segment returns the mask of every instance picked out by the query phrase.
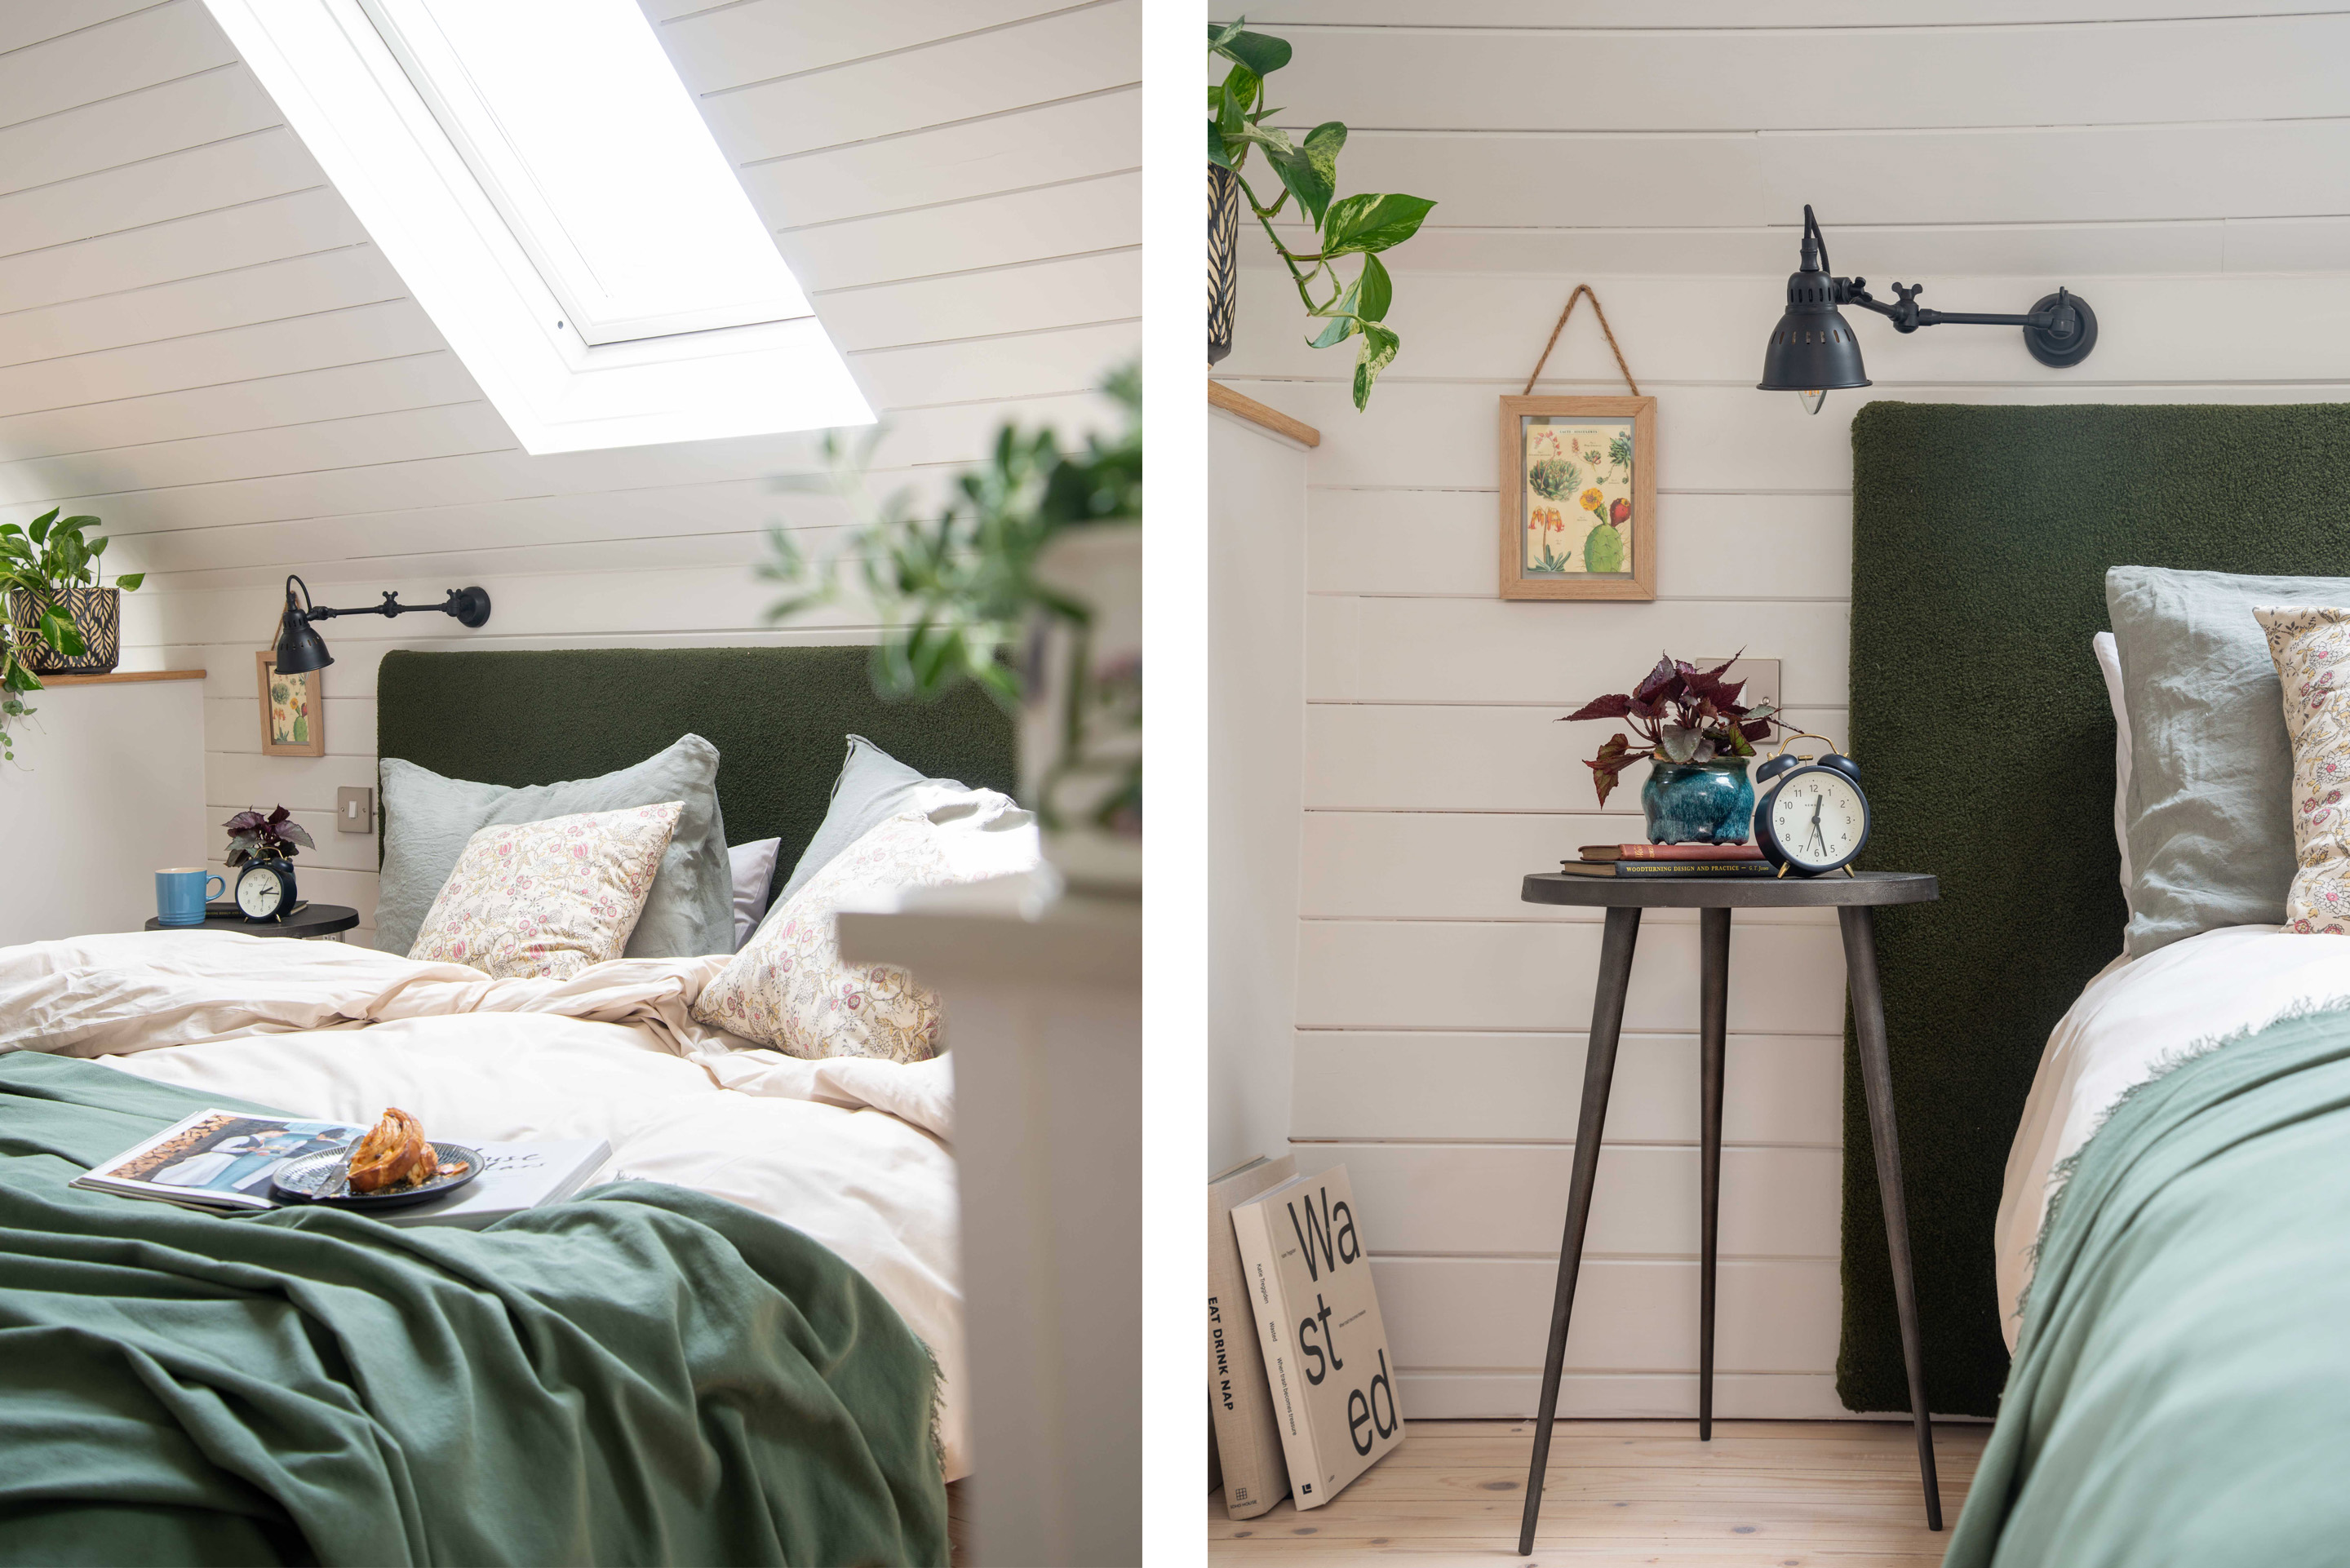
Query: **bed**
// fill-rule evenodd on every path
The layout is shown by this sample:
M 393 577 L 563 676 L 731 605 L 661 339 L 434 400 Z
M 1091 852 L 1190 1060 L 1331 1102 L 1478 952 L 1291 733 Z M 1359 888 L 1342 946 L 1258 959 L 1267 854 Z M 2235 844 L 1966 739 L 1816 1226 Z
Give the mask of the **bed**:
M 1880 941 L 1897 1096 L 1905 1125 L 1922 1128 L 1902 1151 L 1919 1253 L 1929 1397 L 1938 1409 L 1998 1416 L 1947 1562 L 1981 1564 L 2336 1562 L 2350 1523 L 2340 1410 L 2350 1398 L 2350 1235 L 2338 1218 L 2350 1202 L 2350 937 L 2297 934 L 2241 916 L 2123 956 L 2126 904 L 2116 805 L 2116 712 L 2089 649 L 2106 622 L 2109 566 L 2303 578 L 2350 576 L 2350 410 L 2341 407 L 1947 407 L 1876 403 L 1856 418 L 1851 737 L 1877 812 L 1873 863 L 1937 873 L 1945 899 L 1887 930 Z M 1873 1176 L 1847 1162 L 1844 1391 L 1854 1408 L 1902 1408 L 1881 1253 L 1852 1216 L 1875 1212 Z M 2272 678 L 2265 711 L 2282 733 Z
M 411 1340 L 387 1347 L 380 1324 L 351 1342 L 410 1357 L 428 1381 L 540 1352 L 580 1324 L 603 1352 L 636 1345 L 639 1358 L 572 1391 L 556 1478 L 515 1475 L 503 1490 L 430 1486 L 423 1448 L 354 1355 L 312 1414 L 362 1388 L 369 1460 L 345 1469 L 346 1490 L 400 1474 L 363 1552 L 287 1457 L 305 1438 L 224 1438 L 266 1426 L 217 1421 L 222 1359 L 199 1376 L 204 1410 L 132 1423 L 153 1464 L 131 1465 L 76 1413 L 85 1470 L 26 1468 L 0 1487 L 0 1537 L 47 1561 L 61 1541 L 151 1542 L 157 1559 L 397 1561 L 937 1559 L 944 1554 L 944 1484 L 968 1472 L 950 1061 L 797 1060 L 695 1023 L 689 1009 L 728 957 L 611 960 L 567 980 L 512 979 L 355 948 L 195 931 L 94 937 L 0 950 L 0 1195 L 24 1198 L 52 1230 L 90 1231 L 161 1267 L 170 1290 L 210 1303 L 222 1270 L 265 1267 L 239 1247 L 328 1248 L 254 1294 L 313 1305 L 332 1246 L 400 1251 L 400 1267 L 427 1269 L 438 1301 L 452 1277 L 511 1298 L 513 1309 L 459 1356 L 423 1353 L 454 1330 L 430 1312 L 402 1317 Z M 785 649 L 388 655 L 379 675 L 380 751 L 452 776 L 516 784 L 596 774 L 634 763 L 691 730 L 721 748 L 717 792 L 730 840 L 779 836 L 778 882 L 821 824 L 847 734 L 864 733 L 923 772 L 1001 789 L 1014 772 L 1010 726 L 977 694 L 934 708 L 883 704 L 868 691 L 863 649 Z M 107 1137 L 169 1124 L 172 1106 L 237 1103 L 362 1124 L 398 1104 L 437 1136 L 480 1141 L 598 1137 L 613 1151 L 585 1199 L 472 1235 L 390 1229 L 321 1211 L 234 1221 L 53 1189 Z M 0 1337 L 68 1334 L 43 1271 L 118 1264 L 0 1246 Z M 140 1324 L 109 1340 L 109 1366 L 168 1360 L 187 1346 Z M 561 1517 L 556 1534 L 465 1535 L 487 1514 Z M 484 1394 L 453 1406 L 486 1424 L 511 1401 Z M 680 1397 L 699 1418 L 661 1427 Z M 918 1458 L 904 1451 L 908 1422 L 924 1434 Z M 56 1221 L 69 1200 L 88 1224 Z

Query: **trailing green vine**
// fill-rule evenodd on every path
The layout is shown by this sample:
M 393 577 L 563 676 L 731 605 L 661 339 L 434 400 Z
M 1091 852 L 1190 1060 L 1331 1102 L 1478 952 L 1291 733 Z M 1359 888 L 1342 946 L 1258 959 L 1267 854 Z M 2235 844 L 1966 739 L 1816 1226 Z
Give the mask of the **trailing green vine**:
M 1293 47 L 1284 39 L 1244 30 L 1244 18 L 1224 26 L 1209 24 L 1209 53 L 1232 63 L 1223 80 L 1208 87 L 1208 154 L 1211 163 L 1232 171 L 1244 198 L 1291 275 L 1308 315 L 1325 323 L 1307 341 L 1317 349 L 1361 337 L 1353 379 L 1353 400 L 1358 410 L 1366 407 L 1373 384 L 1399 350 L 1399 336 L 1385 323 L 1392 300 L 1392 280 L 1377 254 L 1411 238 L 1435 203 L 1432 200 L 1393 193 L 1363 193 L 1336 201 L 1336 161 L 1348 129 L 1336 120 L 1316 126 L 1299 142 L 1264 119 L 1282 111 L 1264 106 L 1265 78 L 1289 62 Z M 1272 224 L 1293 197 L 1315 234 L 1316 249 L 1305 254 L 1292 251 Z M 1252 148 L 1261 149 L 1284 189 L 1268 208 L 1241 173 Z M 1357 254 L 1363 261 L 1356 278 L 1343 285 L 1332 263 Z

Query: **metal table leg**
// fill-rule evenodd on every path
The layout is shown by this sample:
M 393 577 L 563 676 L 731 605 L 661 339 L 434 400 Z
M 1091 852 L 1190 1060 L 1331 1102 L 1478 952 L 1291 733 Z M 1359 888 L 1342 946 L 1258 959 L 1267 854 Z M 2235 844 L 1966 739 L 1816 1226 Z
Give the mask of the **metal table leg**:
M 1570 1192 L 1519 1545 L 1520 1555 L 1532 1553 L 1574 1298 L 1640 916 L 1638 908 L 1617 907 L 1607 910 L 1585 1074 L 1582 1103 L 1575 1146 Z
M 1942 1522 L 1930 1423 L 1924 1386 L 1920 1334 L 1914 1290 L 1880 982 L 1874 947 L 1872 910 L 1866 907 L 1844 907 L 1839 909 L 1859 1058 L 1885 1218 L 1897 1305 L 1929 1529 L 1940 1531 Z
M 1700 909 L 1701 968 L 1700 971 L 1701 1271 L 1700 1280 L 1699 1435 L 1701 1441 L 1710 1440 L 1712 1419 L 1718 1230 L 1726 1033 L 1727 976 L 1731 912 L 1728 908 Z

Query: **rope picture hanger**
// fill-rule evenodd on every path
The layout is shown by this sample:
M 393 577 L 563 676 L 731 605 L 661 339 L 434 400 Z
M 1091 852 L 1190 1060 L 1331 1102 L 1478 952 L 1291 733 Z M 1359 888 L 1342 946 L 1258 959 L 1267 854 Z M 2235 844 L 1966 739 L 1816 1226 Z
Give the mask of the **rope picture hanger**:
M 1521 395 L 1530 395 L 1578 301 L 1586 296 L 1590 299 L 1603 334 L 1632 395 L 1638 397 L 1640 393 L 1595 291 L 1586 283 L 1578 283 L 1574 288 Z
M 1595 290 L 1580 282 L 1574 287 L 1520 396 L 1500 398 L 1500 597 L 1508 599 L 1587 599 L 1648 600 L 1656 597 L 1656 399 L 1642 395 Z M 1532 392 L 1578 303 L 1586 296 L 1631 396 L 1535 397 Z

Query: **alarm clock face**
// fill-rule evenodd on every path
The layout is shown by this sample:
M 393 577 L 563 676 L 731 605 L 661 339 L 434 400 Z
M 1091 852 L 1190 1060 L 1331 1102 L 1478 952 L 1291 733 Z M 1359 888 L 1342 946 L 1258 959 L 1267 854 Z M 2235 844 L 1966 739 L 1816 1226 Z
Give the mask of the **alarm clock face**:
M 259 920 L 273 919 L 278 915 L 284 899 L 284 887 L 277 874 L 266 868 L 255 867 L 248 869 L 241 876 L 236 888 L 235 896 L 239 909 L 249 919 Z
M 1856 855 L 1866 839 L 1867 827 L 1866 805 L 1858 787 L 1845 774 L 1815 765 L 1797 771 L 1774 791 L 1767 805 L 1771 836 L 1793 870 L 1814 873 L 1836 868 Z

